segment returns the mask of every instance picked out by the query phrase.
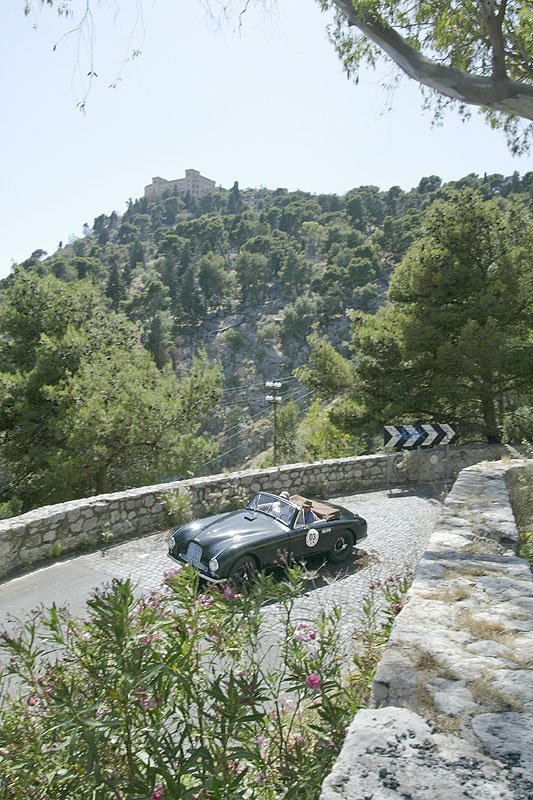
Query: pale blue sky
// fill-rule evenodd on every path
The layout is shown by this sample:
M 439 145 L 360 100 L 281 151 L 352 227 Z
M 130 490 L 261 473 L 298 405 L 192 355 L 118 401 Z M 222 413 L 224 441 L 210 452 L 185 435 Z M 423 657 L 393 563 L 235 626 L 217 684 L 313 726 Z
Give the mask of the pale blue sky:
M 124 212 L 127 199 L 139 197 L 153 176 L 178 178 L 191 166 L 229 189 L 236 179 L 242 188 L 264 186 L 341 194 L 362 184 L 411 189 L 425 175 L 436 174 L 449 181 L 469 174 L 525 172 L 533 168 L 532 158 L 512 158 L 501 133 L 489 129 L 475 111 L 471 122 L 463 124 L 456 115 L 449 115 L 444 128 L 431 127 L 431 114 L 422 112 L 419 89 L 406 79 L 392 96 L 381 89 L 379 74 L 364 73 L 357 87 L 347 79 L 326 35 L 327 20 L 313 0 L 279 0 L 275 16 L 246 15 L 240 33 L 227 26 L 219 31 L 206 19 L 200 0 L 144 0 L 144 40 L 141 44 L 142 26 L 132 41 L 143 53 L 124 67 L 117 89 L 107 88 L 121 68 L 136 0 L 120 0 L 122 13 L 114 20 L 111 0 L 96 2 L 95 67 L 97 73 L 84 115 L 75 108 L 84 95 L 76 68 L 78 41 L 73 37 L 51 50 L 68 26 L 48 10 L 29 20 L 22 14 L 23 0 L 3 0 L 0 15 L 0 99 L 3 123 L 1 133 L 3 190 L 0 194 L 0 278 L 9 273 L 12 262 L 24 260 L 38 247 L 53 253 L 61 239 L 65 242 L 101 213 Z M 81 47 L 80 62 L 83 73 L 89 68 Z

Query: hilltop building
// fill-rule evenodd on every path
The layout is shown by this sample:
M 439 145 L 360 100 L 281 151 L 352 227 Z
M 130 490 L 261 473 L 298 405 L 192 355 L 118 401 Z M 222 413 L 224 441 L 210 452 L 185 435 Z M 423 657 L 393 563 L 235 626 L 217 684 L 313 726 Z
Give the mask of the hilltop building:
M 177 190 L 184 194 L 188 192 L 193 196 L 198 197 L 215 190 L 215 181 L 202 176 L 198 170 L 188 168 L 185 172 L 185 177 L 173 180 L 167 180 L 160 177 L 152 177 L 152 183 L 145 187 L 144 193 L 146 198 L 152 198 L 157 197 L 166 192 Z

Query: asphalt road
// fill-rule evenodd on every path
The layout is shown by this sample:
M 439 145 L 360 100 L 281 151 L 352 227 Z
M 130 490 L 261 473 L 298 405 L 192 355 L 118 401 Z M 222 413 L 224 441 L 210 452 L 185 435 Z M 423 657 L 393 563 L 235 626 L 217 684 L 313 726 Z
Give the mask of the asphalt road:
M 399 574 L 416 565 L 434 528 L 443 495 L 441 487 L 412 487 L 407 491 L 380 491 L 334 498 L 336 502 L 364 516 L 368 522 L 368 536 L 360 545 L 352 559 L 343 565 L 308 564 L 317 574 L 308 581 L 306 593 L 299 599 L 295 611 L 300 619 L 310 619 L 322 608 L 340 607 L 350 628 L 356 619 L 359 606 L 371 583 Z M 94 589 L 109 583 L 113 578 L 124 579 L 130 576 L 142 595 L 160 587 L 164 572 L 176 564 L 168 559 L 166 544 L 167 534 L 160 533 L 95 552 L 63 560 L 0 584 L 0 629 L 12 628 L 16 619 L 21 619 L 35 607 L 52 605 L 67 606 L 74 615 L 83 615 L 86 599 Z M 275 608 L 270 614 L 275 617 Z

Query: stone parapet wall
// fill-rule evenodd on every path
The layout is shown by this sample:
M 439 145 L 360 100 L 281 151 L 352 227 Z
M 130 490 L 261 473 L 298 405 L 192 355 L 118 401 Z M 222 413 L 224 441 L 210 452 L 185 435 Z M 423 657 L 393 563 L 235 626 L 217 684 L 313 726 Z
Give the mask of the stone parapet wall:
M 533 476 L 533 461 L 480 463 L 463 470 L 445 501 L 439 521 L 418 567 L 408 602 L 396 620 L 389 643 L 375 675 L 371 708 L 357 712 L 338 760 L 323 786 L 320 800 L 401 800 L 463 800 L 482 797 L 488 800 L 530 800 L 533 794 L 533 579 L 529 563 L 516 555 L 518 533 L 510 497 L 516 497 L 515 484 L 530 486 Z
M 268 469 L 243 471 L 145 487 L 87 498 L 38 509 L 16 517 L 0 521 L 0 578 L 43 561 L 85 548 L 95 548 L 112 539 L 113 543 L 132 537 L 136 537 L 173 527 L 164 499 L 180 493 L 188 495 L 193 516 L 200 516 L 237 507 L 247 501 L 253 493 L 260 490 L 297 492 L 323 498 L 378 488 L 448 480 L 452 481 L 464 467 L 488 458 L 499 458 L 511 449 L 504 446 L 468 446 L 435 449 L 410 453 L 398 452 L 317 462 L 310 464 L 294 464 Z

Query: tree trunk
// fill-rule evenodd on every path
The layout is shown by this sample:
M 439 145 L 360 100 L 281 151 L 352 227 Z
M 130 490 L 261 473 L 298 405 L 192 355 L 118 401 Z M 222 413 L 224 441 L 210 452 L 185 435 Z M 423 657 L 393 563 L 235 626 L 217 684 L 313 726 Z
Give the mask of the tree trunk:
M 501 434 L 498 427 L 496 413 L 496 405 L 494 396 L 487 391 L 483 391 L 481 399 L 481 407 L 482 411 L 484 435 L 488 444 L 501 444 Z

